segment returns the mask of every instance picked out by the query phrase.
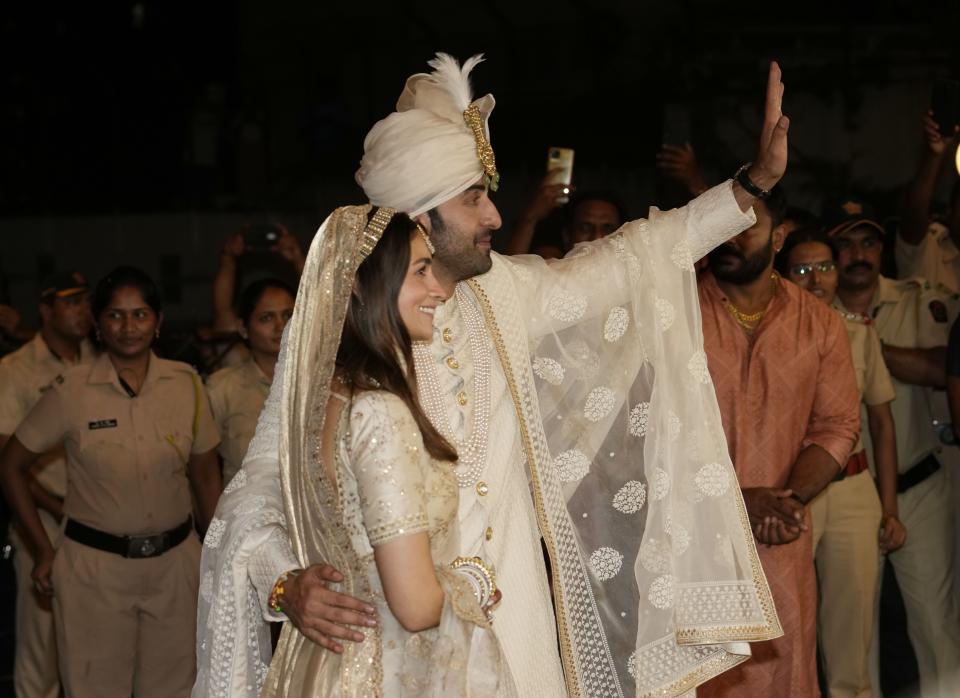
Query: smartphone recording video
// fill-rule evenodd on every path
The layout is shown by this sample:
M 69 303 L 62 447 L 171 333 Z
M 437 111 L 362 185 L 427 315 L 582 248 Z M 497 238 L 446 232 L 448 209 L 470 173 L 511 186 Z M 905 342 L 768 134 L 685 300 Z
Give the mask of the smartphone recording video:
M 565 184 L 564 196 L 556 200 L 564 204 L 569 201 L 570 186 L 572 182 L 572 176 L 574 157 L 574 150 L 569 148 L 552 147 L 548 149 L 548 155 L 546 168 L 548 176 L 548 181 L 552 184 Z

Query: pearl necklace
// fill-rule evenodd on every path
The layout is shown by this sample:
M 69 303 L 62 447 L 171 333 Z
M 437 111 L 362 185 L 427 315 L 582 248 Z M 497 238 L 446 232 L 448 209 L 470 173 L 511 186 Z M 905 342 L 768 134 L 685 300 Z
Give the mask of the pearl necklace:
M 473 391 L 475 401 L 471 425 L 464 441 L 455 440 L 450 424 L 435 359 L 431 353 L 429 343 L 415 343 L 413 349 L 421 404 L 430 420 L 458 452 L 458 460 L 453 470 L 460 488 L 474 487 L 486 463 L 491 405 L 490 387 L 491 353 L 489 344 L 484 341 L 483 323 L 479 310 L 459 284 L 456 289 L 456 297 L 466 328 L 474 366 Z

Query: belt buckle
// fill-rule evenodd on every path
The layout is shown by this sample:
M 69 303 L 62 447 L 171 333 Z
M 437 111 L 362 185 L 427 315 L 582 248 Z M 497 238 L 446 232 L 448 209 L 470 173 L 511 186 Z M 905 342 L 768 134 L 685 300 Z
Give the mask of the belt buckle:
M 163 551 L 163 535 L 129 537 L 128 543 L 127 558 L 147 558 L 155 556 L 159 554 Z

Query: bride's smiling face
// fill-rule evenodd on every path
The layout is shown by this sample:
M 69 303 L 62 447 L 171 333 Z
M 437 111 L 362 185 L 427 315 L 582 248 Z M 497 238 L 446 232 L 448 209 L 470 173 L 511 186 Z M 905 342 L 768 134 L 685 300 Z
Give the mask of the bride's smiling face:
M 433 275 L 432 258 L 423 239 L 417 232 L 410 237 L 410 262 L 398 296 L 398 309 L 403 323 L 412 341 L 431 341 L 433 333 L 433 318 L 435 309 L 444 302 L 445 293 Z

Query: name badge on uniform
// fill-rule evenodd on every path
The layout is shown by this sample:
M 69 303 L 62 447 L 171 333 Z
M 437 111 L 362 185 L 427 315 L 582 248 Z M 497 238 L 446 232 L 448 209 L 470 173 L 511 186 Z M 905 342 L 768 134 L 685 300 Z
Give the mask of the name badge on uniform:
M 88 423 L 88 428 L 92 430 L 110 428 L 115 428 L 119 425 L 116 419 L 106 419 L 102 420 L 93 421 Z

